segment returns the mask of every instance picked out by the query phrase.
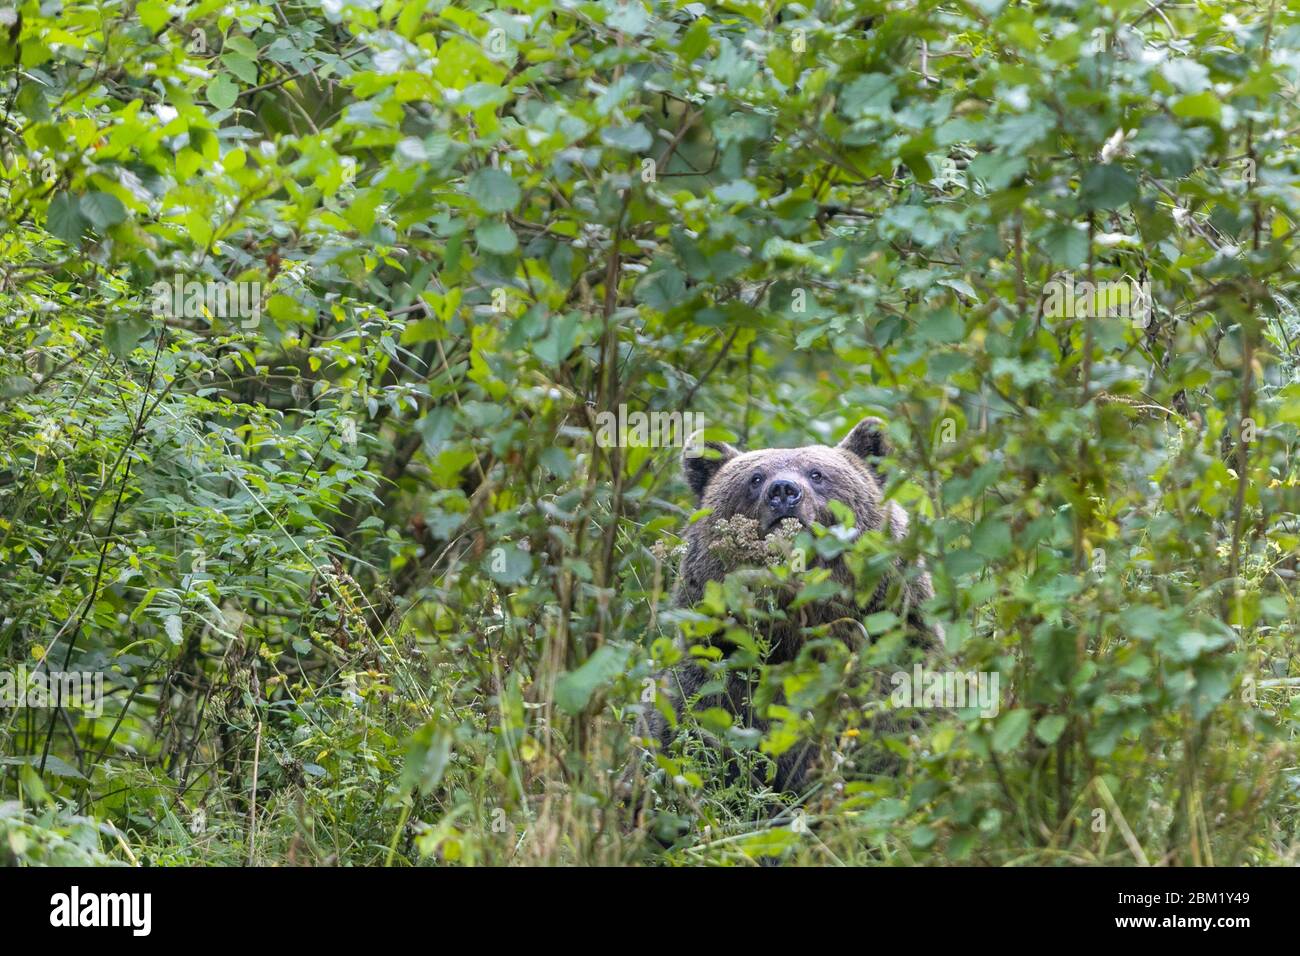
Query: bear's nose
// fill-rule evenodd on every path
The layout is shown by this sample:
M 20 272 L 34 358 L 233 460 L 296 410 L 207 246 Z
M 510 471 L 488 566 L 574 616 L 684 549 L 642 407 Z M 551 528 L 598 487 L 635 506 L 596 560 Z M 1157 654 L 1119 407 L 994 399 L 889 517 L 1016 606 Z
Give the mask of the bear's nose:
M 772 482 L 767 488 L 767 500 L 770 508 L 780 514 L 791 514 L 802 497 L 802 491 L 795 482 L 783 479 L 779 479 Z

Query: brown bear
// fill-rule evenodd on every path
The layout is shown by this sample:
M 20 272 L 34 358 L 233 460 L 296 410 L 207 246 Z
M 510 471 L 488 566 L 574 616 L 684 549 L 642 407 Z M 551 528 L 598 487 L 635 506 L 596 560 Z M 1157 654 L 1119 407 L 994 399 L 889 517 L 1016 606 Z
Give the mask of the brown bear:
M 709 442 L 687 449 L 682 459 L 685 478 L 707 515 L 689 526 L 674 603 L 687 609 L 700 601 L 708 581 L 720 581 L 737 568 L 762 561 L 763 547 L 816 523 L 827 527 L 840 524 L 828 503 L 835 500 L 852 510 L 857 530 L 886 531 L 900 541 L 908 533 L 908 515 L 895 501 L 882 502 L 880 460 L 888 453 L 881 420 L 866 417 L 835 447 L 821 445 L 742 452 L 723 442 Z M 889 608 L 907 622 L 910 641 L 924 647 L 932 646 L 943 636 L 940 628 L 923 620 L 921 604 L 933 596 L 932 582 L 923 567 L 908 569 L 900 566 L 866 600 L 854 599 L 854 573 L 838 556 L 823 564 L 842 587 L 843 598 L 810 603 L 767 625 L 768 665 L 788 662 L 796 658 L 810 628 L 830 624 L 834 635 L 852 640 L 865 633 L 855 622 L 869 614 Z M 697 710 L 721 706 L 746 725 L 763 731 L 768 723 L 754 711 L 750 684 L 740 672 L 728 671 L 725 688 L 702 695 L 694 705 Z M 658 684 L 677 713 L 716 677 L 694 662 L 685 662 L 660 677 Z M 811 746 L 795 746 L 778 757 L 773 785 L 778 791 L 800 790 L 816 756 Z M 677 732 L 658 710 L 649 709 L 640 731 L 667 748 Z M 749 541 L 736 542 L 737 531 Z

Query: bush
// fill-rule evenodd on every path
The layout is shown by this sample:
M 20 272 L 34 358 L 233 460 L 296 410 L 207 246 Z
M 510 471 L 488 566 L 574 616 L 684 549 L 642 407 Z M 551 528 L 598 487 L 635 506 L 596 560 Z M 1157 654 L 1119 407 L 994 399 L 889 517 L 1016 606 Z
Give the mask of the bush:
M 104 673 L 103 712 L 15 707 L 0 716 L 0 815 L 13 858 L 160 863 L 744 863 L 766 855 L 805 863 L 1288 863 L 1295 860 L 1297 433 L 1295 222 L 1300 221 L 1294 92 L 1300 21 L 1287 5 L 940 3 L 458 3 L 24 3 L 4 22 L 3 265 L 0 297 L 0 652 L 7 670 Z M 896 734 L 873 731 L 885 692 L 866 678 L 910 667 L 895 619 L 864 621 L 872 642 L 823 641 L 791 665 L 762 666 L 762 582 L 732 580 L 695 609 L 672 609 L 673 551 L 693 509 L 671 448 L 599 441 L 601 421 L 618 410 L 701 414 L 710 436 L 756 447 L 834 441 L 867 412 L 887 419 L 893 446 L 887 490 L 915 519 L 904 543 L 862 537 L 849 547 L 865 581 L 899 555 L 927 557 L 946 634 L 944 669 L 998 676 L 999 713 L 916 711 Z M 760 698 L 787 695 L 763 741 L 706 712 L 703 728 L 728 738 L 755 775 L 797 734 L 817 741 L 828 769 L 804 795 L 729 781 L 712 748 L 638 762 L 633 730 L 647 678 L 677 658 L 682 629 L 707 658 L 712 634 L 751 644 Z M 826 528 L 808 546 L 845 546 Z M 624 806 L 630 779 L 643 813 Z

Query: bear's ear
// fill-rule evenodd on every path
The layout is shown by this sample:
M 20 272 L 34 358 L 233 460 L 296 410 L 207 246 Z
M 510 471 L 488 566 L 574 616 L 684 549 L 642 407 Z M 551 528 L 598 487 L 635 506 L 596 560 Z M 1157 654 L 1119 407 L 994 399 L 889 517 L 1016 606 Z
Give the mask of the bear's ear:
M 682 454 L 682 466 L 684 478 L 698 499 L 702 497 L 706 487 L 723 464 L 740 454 L 738 450 L 725 442 L 711 441 L 698 442 L 693 435 Z
M 838 448 L 859 457 L 876 472 L 878 468 L 878 460 L 889 454 L 889 447 L 884 432 L 884 421 L 874 417 L 866 417 L 859 422 L 840 443 Z

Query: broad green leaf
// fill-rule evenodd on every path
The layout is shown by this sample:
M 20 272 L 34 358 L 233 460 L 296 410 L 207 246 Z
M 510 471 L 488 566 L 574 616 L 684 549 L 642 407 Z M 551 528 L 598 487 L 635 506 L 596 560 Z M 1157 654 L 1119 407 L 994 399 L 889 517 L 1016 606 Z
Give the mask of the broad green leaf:
M 474 172 L 470 177 L 468 183 L 468 193 L 485 212 L 492 214 L 513 211 L 518 205 L 521 198 L 521 192 L 517 183 L 506 173 L 500 170 L 491 168 L 483 168 Z
M 557 680 L 555 686 L 555 703 L 560 710 L 569 714 L 577 714 L 583 711 L 597 692 L 608 687 L 623 670 L 627 656 L 627 649 L 607 644 L 599 647 L 578 670 L 563 674 Z
M 1007 754 L 1019 747 L 1027 734 L 1031 720 L 1031 714 L 1028 710 L 1017 708 L 1003 714 L 997 719 L 992 736 L 992 744 L 994 751 L 1000 754 Z
M 101 231 L 124 221 L 126 214 L 124 206 L 116 197 L 100 192 L 94 192 L 83 196 L 80 202 L 81 211 L 87 221 Z

